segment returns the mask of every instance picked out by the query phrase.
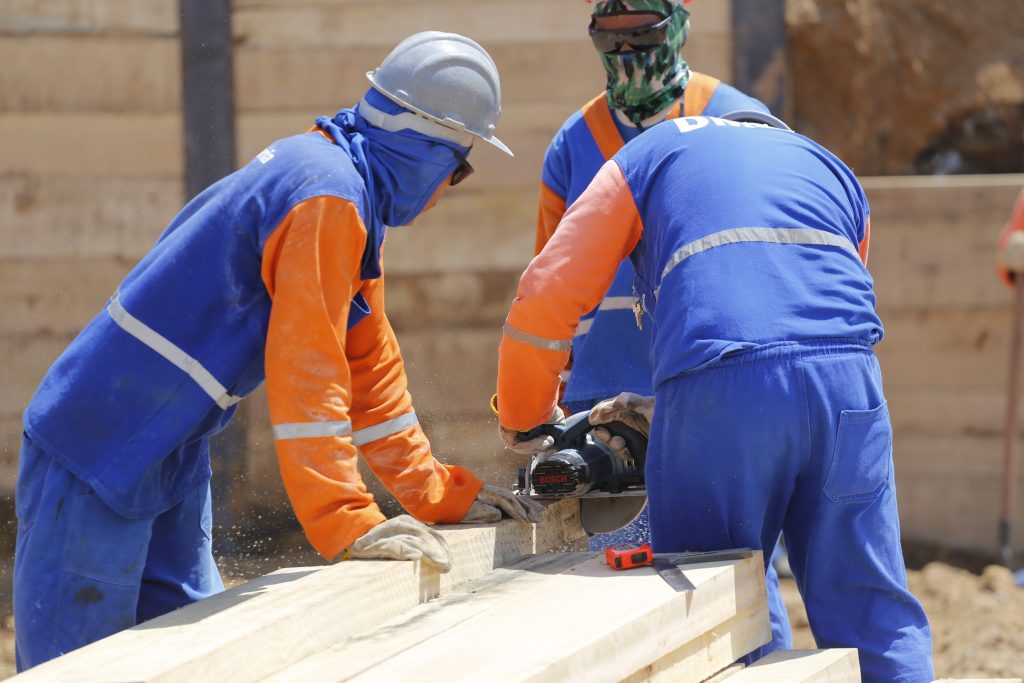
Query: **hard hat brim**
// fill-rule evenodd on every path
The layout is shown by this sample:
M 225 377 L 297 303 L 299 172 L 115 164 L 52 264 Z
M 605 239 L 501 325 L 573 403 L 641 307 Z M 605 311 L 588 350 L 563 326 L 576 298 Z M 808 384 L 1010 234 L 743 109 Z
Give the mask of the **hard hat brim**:
M 513 152 L 499 139 L 493 135 L 484 135 L 478 132 L 471 130 L 461 123 L 447 119 L 443 120 L 432 114 L 421 109 L 399 97 L 389 92 L 381 85 L 377 83 L 374 77 L 376 70 L 366 72 L 367 79 L 376 90 L 390 100 L 401 106 L 443 126 L 461 132 L 466 132 L 491 144 L 510 156 L 514 156 Z

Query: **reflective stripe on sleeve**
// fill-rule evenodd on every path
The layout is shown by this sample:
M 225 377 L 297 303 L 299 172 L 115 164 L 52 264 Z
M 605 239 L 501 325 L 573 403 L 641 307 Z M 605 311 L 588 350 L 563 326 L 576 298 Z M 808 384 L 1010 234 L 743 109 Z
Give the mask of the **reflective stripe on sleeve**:
M 352 437 L 353 443 L 357 446 L 361 446 L 386 437 L 418 424 L 418 419 L 414 410 L 393 419 L 365 428 L 353 432 Z
M 541 349 L 557 351 L 567 351 L 571 350 L 571 340 L 555 340 L 532 335 L 522 331 L 506 322 L 503 328 L 504 333 L 508 335 L 511 339 L 522 342 Z
M 184 372 L 198 384 L 216 403 L 221 409 L 225 410 L 241 400 L 241 397 L 231 395 L 223 385 L 205 368 L 199 362 L 169 340 L 127 312 L 119 300 L 119 292 L 115 292 L 107 309 L 110 316 L 118 326 Z
M 667 262 L 661 275 L 661 282 L 674 269 L 684 261 L 697 254 L 716 247 L 730 244 L 755 242 L 766 243 L 839 247 L 851 253 L 859 259 L 857 247 L 844 237 L 821 230 L 810 228 L 788 228 L 742 227 L 717 232 L 694 241 L 677 250 Z
M 284 440 L 306 438 L 329 437 L 337 437 L 350 435 L 352 430 L 350 421 L 335 421 L 331 422 L 311 422 L 289 423 L 273 425 L 274 440 Z

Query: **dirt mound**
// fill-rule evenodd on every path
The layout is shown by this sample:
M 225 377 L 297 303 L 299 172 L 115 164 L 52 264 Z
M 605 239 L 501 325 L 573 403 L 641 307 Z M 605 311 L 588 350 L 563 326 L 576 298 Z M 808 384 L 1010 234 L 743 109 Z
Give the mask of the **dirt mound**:
M 908 580 L 911 591 L 921 600 L 932 626 L 935 672 L 937 677 L 979 678 L 1019 677 L 1024 671 L 1024 589 L 1015 586 L 1013 576 L 1006 568 L 993 565 L 988 567 L 979 575 L 942 563 L 932 562 L 919 571 L 908 571 Z M 785 603 L 790 615 L 796 648 L 815 648 L 801 599 L 793 581 L 788 579 L 780 582 Z
M 1024 164 L 1024 15 L 1020 3 L 981 0 L 788 0 L 786 7 L 789 46 L 791 117 L 797 129 L 820 141 L 863 175 L 1001 172 L 1021 171 Z
M 909 573 L 909 587 L 921 600 L 932 624 L 936 673 L 941 676 L 978 677 L 1019 676 L 1024 672 L 1024 590 L 1015 586 L 1012 573 L 1004 567 L 993 565 L 986 567 L 980 576 L 942 563 L 930 563 L 920 571 Z

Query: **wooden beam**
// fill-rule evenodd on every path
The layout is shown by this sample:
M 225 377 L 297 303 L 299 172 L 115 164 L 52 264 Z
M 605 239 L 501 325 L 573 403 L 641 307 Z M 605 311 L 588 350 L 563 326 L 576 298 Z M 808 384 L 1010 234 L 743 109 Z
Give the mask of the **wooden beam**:
M 771 635 L 767 603 L 761 602 L 741 611 L 718 626 L 630 676 L 622 683 L 699 683 L 728 667 L 738 659 L 770 641 Z
M 724 679 L 722 683 L 775 683 L 780 680 L 789 683 L 860 683 L 861 679 L 857 649 L 827 649 L 825 650 L 777 650 L 752 665 L 745 668 L 734 675 Z
M 368 632 L 334 646 L 270 679 L 279 683 L 289 680 L 346 681 L 416 680 L 433 671 L 452 681 L 620 681 L 691 643 L 692 663 L 710 652 L 718 661 L 704 665 L 708 674 L 726 667 L 743 652 L 734 651 L 727 641 L 719 647 L 711 645 L 729 630 L 729 621 L 739 613 L 755 623 L 755 636 L 742 636 L 753 647 L 767 639 L 763 561 L 760 554 L 744 560 L 716 563 L 685 570 L 697 589 L 691 593 L 675 592 L 652 567 L 617 573 L 606 566 L 602 558 L 584 553 L 532 557 L 471 583 L 437 601 L 422 605 Z M 742 631 L 748 624 L 733 622 L 732 626 Z
M 284 569 L 117 634 L 34 668 L 16 678 L 22 681 L 51 680 L 101 681 L 124 680 L 168 683 L 201 680 L 250 681 L 258 675 L 268 675 L 346 639 L 361 634 L 418 605 L 527 554 L 548 551 L 584 534 L 579 524 L 579 500 L 566 500 L 550 505 L 540 526 L 508 521 L 493 525 L 465 525 L 440 528 L 453 553 L 453 570 L 443 576 L 414 562 L 350 561 L 324 567 Z

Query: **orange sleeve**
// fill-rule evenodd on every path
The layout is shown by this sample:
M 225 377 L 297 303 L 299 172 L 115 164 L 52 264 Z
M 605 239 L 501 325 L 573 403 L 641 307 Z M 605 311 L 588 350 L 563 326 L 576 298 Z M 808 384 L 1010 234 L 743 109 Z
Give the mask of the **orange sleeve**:
M 364 282 L 361 292 L 371 308 L 371 314 L 349 330 L 346 352 L 352 375 L 353 397 L 351 412 L 353 440 L 372 471 L 410 513 L 422 521 L 434 523 L 457 523 L 463 518 L 484 484 L 467 469 L 440 463 L 432 456 L 430 445 L 417 420 L 408 390 L 404 364 L 394 332 L 385 314 L 384 278 Z
M 1023 188 L 1017 199 L 1009 220 L 1005 225 L 1000 233 L 998 245 L 998 250 L 1001 254 L 1013 232 L 1024 231 L 1024 190 Z M 997 273 L 1002 282 L 1008 286 L 1013 286 L 1013 281 L 1008 271 L 997 262 Z
M 560 372 L 566 365 L 574 333 L 581 317 L 598 305 L 614 279 L 619 264 L 633 249 L 641 237 L 642 226 L 631 192 L 619 167 L 613 160 L 604 165 L 586 190 L 568 210 L 551 239 L 522 275 L 516 297 L 507 318 L 499 352 L 498 394 L 499 420 L 503 427 L 524 431 L 543 423 L 550 417 L 556 403 Z
M 539 203 L 534 253 L 539 254 L 552 236 L 566 210 L 565 199 L 548 187 L 546 183 L 541 182 L 540 199 Z
M 283 481 L 296 515 L 313 547 L 327 559 L 333 559 L 356 539 L 385 519 L 366 488 L 357 470 L 357 453 L 352 441 L 349 411 L 352 401 L 351 371 L 346 360 L 346 332 L 350 303 L 359 286 L 360 263 L 367 233 L 354 205 L 340 198 L 318 197 L 297 204 L 277 226 L 263 249 L 262 277 L 272 300 L 265 356 L 269 408 Z
M 868 260 L 870 243 L 871 227 L 870 216 L 865 218 L 864 235 L 858 246 L 859 255 L 864 265 L 867 266 Z

